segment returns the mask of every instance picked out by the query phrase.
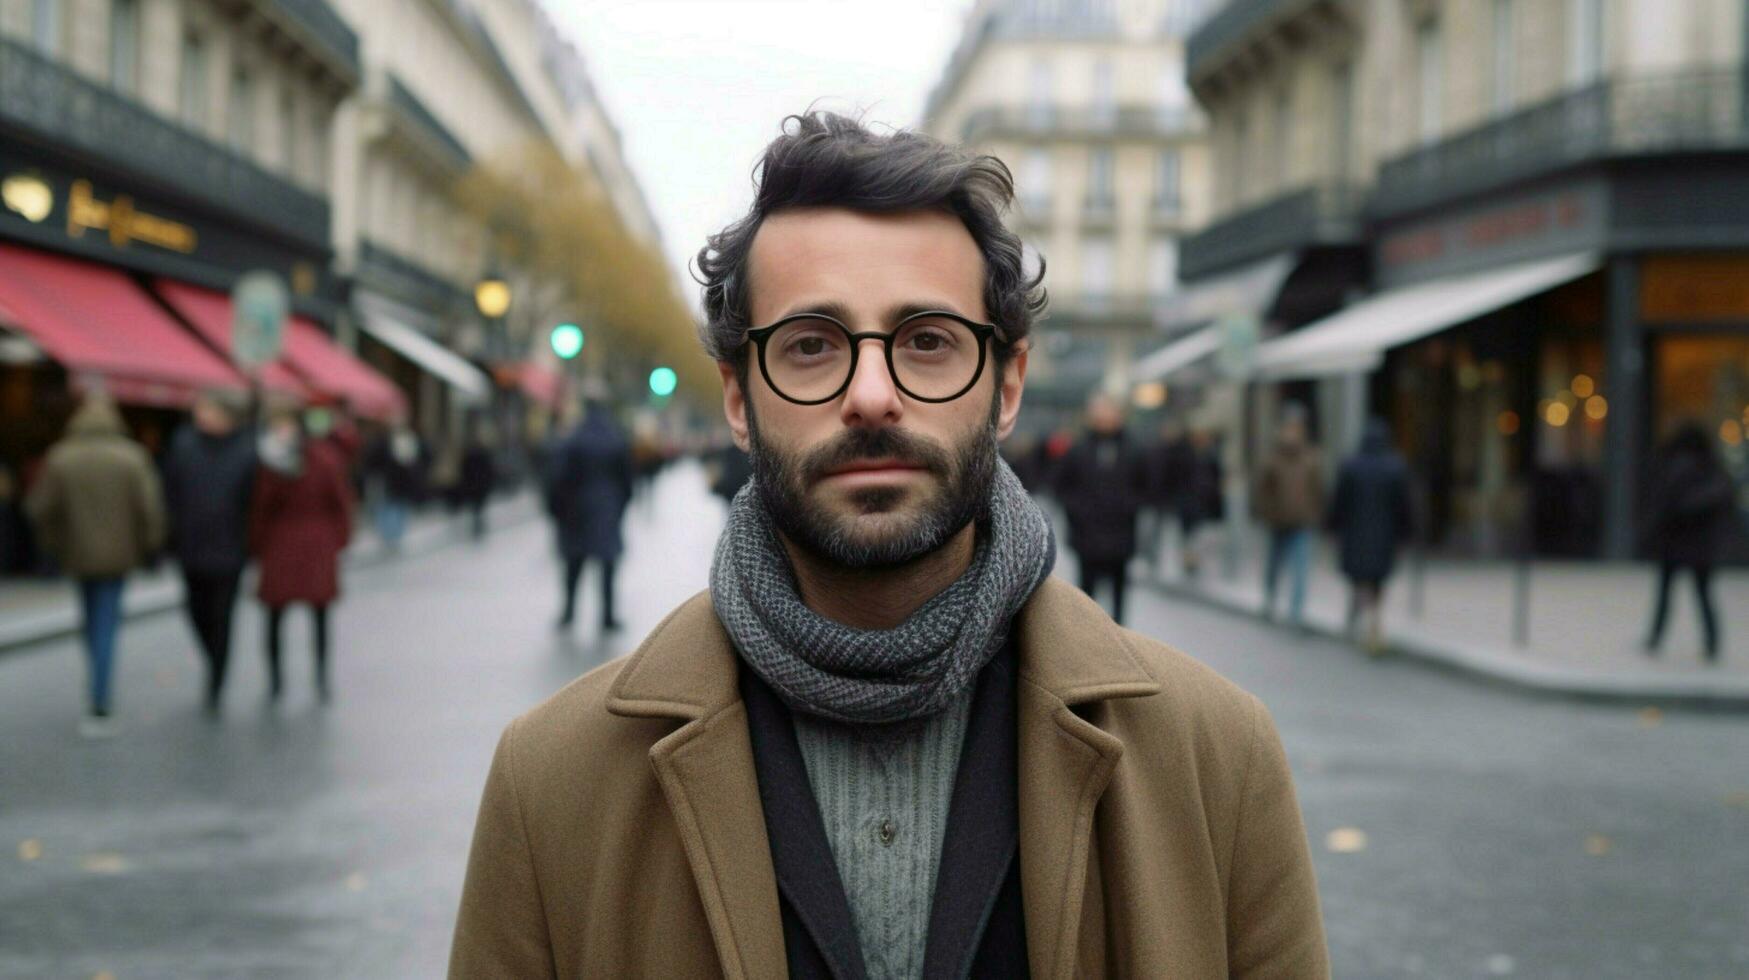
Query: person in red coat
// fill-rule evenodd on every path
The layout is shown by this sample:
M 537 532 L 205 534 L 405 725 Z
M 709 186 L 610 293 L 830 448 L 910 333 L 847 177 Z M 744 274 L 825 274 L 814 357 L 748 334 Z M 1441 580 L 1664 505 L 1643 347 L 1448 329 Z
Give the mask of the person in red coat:
M 306 603 L 312 608 L 317 696 L 328 702 L 329 607 L 340 597 L 339 556 L 351 537 L 353 501 L 340 452 L 325 440 L 308 438 L 297 415 L 276 416 L 263 439 L 260 449 L 261 466 L 252 503 L 251 545 L 260 567 L 258 598 L 267 607 L 266 636 L 271 697 L 276 701 L 282 693 L 281 628 L 286 609 L 294 603 Z

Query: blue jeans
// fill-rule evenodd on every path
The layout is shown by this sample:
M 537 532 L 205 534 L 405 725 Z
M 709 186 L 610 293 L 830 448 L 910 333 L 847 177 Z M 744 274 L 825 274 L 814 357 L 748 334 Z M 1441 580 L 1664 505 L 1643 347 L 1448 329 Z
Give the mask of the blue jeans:
M 107 713 L 110 705 L 111 681 L 115 657 L 115 641 L 120 624 L 124 578 L 81 580 L 79 584 L 83 614 L 83 633 L 89 661 L 90 700 L 93 711 Z
M 408 507 L 399 501 L 384 500 L 377 509 L 377 524 L 380 537 L 388 546 L 398 546 L 405 532 L 408 519 Z
M 1302 621 L 1312 543 L 1312 532 L 1304 527 L 1271 530 L 1264 586 L 1264 609 L 1266 614 L 1273 614 L 1278 577 L 1283 565 L 1287 565 L 1292 578 L 1292 590 L 1289 606 L 1289 619 L 1296 624 Z

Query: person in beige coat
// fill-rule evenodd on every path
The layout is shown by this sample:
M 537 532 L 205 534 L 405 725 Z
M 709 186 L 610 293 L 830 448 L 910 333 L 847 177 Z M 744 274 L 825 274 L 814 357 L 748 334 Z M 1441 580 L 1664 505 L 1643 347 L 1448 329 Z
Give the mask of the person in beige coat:
M 1171 646 L 1119 627 L 1092 601 L 1050 573 L 1056 551 L 1050 523 L 995 452 L 1020 411 L 1030 327 L 1044 300 L 1040 280 L 1022 274 L 1019 242 L 998 220 L 1014 193 L 1006 167 L 910 132 L 879 134 L 829 112 L 790 118 L 766 152 L 752 214 L 713 238 L 701 256 L 709 351 L 720 365 L 726 417 L 755 474 L 733 501 L 706 591 L 680 605 L 632 654 L 589 673 L 505 729 L 486 781 L 451 952 L 451 977 L 1162 977 L 1325 978 L 1329 970 L 1309 849 L 1282 743 L 1259 701 Z
M 125 576 L 164 546 L 167 524 L 160 478 L 144 448 L 128 436 L 115 404 L 102 395 L 89 396 L 69 421 L 65 436 L 51 450 L 25 504 L 45 546 L 79 585 L 84 639 L 89 661 L 89 711 L 79 727 L 89 737 L 113 735 L 111 716 L 111 685 Z

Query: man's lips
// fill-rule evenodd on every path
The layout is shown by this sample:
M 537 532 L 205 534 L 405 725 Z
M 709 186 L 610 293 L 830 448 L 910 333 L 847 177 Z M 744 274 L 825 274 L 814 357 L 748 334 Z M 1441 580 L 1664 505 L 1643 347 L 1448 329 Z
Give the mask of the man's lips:
M 892 459 L 861 460 L 833 468 L 825 474 L 826 478 L 845 477 L 873 477 L 902 475 L 907 473 L 922 472 L 924 467 L 910 462 Z

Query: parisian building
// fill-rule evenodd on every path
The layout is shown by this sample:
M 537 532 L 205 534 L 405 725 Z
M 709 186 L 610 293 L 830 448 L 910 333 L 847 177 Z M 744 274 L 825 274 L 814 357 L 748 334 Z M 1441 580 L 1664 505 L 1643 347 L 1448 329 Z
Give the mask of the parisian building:
M 1742 484 L 1749 405 L 1749 90 L 1744 68 L 1749 19 L 1734 0 L 1242 0 L 1215 9 L 1189 36 L 1186 81 L 1207 116 L 1214 161 L 1212 221 L 1182 243 L 1177 309 L 1194 327 L 1161 379 L 1194 379 L 1243 393 L 1228 425 L 1251 457 L 1267 442 L 1281 401 L 1298 401 L 1310 410 L 1333 459 L 1352 446 L 1366 415 L 1388 420 L 1416 475 L 1427 546 L 1449 553 L 1629 558 L 1639 552 L 1653 450 L 1676 425 L 1701 422 Z
M 1014 221 L 1034 262 L 1043 255 L 1051 304 L 1031 356 L 1023 430 L 1051 429 L 1070 422 L 1091 391 L 1102 390 L 1133 400 L 1144 410 L 1160 409 L 1169 393 L 1162 385 L 1133 386 L 1132 365 L 1174 336 L 1160 316 L 1162 305 L 1177 288 L 1180 238 L 1207 219 L 1210 178 L 1203 119 L 1184 84 L 1184 35 L 1204 4 L 1193 0 L 1120 3 L 1113 0 L 982 0 L 970 11 L 962 37 L 928 102 L 924 128 L 938 138 L 976 148 L 1004 160 L 1015 176 L 1018 200 Z

